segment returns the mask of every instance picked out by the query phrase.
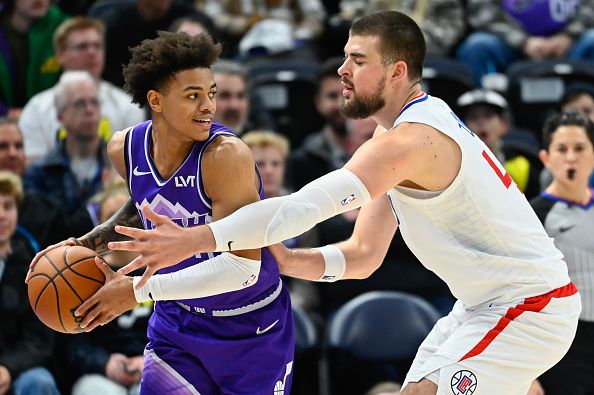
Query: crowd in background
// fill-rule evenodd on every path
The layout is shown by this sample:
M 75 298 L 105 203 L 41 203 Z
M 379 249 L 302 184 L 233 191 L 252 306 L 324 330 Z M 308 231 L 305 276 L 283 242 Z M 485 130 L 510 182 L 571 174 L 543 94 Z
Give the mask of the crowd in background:
M 398 10 L 411 16 L 422 28 L 427 42 L 428 60 L 448 59 L 470 78 L 467 90 L 448 102 L 464 123 L 485 142 L 526 197 L 531 200 L 547 231 L 567 258 L 572 279 L 580 287 L 584 308 L 575 345 L 558 369 L 543 378 L 533 394 L 571 394 L 557 385 L 563 377 L 577 388 L 572 394 L 594 394 L 594 314 L 594 202 L 592 195 L 594 160 L 594 75 L 561 86 L 545 114 L 534 114 L 535 123 L 518 126 L 515 121 L 522 111 L 514 106 L 518 98 L 509 95 L 509 70 L 519 63 L 543 64 L 569 62 L 594 66 L 594 0 L 398 0 L 179 0 L 4 0 L 0 5 L 0 318 L 0 394 L 135 394 L 142 376 L 142 357 L 151 305 L 142 305 L 89 334 L 61 337 L 42 325 L 31 311 L 23 278 L 35 252 L 70 236 L 81 236 L 115 212 L 129 198 L 127 189 L 106 158 L 106 145 L 113 133 L 148 119 L 147 109 L 134 106 L 123 85 L 122 66 L 131 58 L 128 49 L 164 30 L 193 34 L 208 33 L 223 44 L 222 58 L 212 67 L 218 93 L 215 120 L 234 130 L 251 148 L 268 198 L 288 194 L 324 174 L 343 166 L 359 146 L 372 136 L 377 124 L 371 119 L 351 120 L 340 115 L 342 88 L 338 71 L 351 22 L 359 16 L 382 10 Z M 397 232 L 380 269 L 367 279 L 329 284 L 289 280 L 293 303 L 305 309 L 321 333 L 327 320 L 347 301 L 370 290 L 394 290 L 414 294 L 426 300 L 443 316 L 455 302 L 446 285 L 417 261 Z M 357 217 L 356 209 L 320 224 L 304 235 L 284 242 L 291 247 L 316 247 L 349 238 Z M 396 394 L 399 386 L 382 383 L 368 393 Z M 300 85 L 296 104 L 288 88 L 295 79 Z M 109 257 L 114 267 L 126 263 L 126 257 Z M 387 370 L 383 378 L 398 382 L 399 375 Z M 274 84 L 262 76 L 273 69 Z

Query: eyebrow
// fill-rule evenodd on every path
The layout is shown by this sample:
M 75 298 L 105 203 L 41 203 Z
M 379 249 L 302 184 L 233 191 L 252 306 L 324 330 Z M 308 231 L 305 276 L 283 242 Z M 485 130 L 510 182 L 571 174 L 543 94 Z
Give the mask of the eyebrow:
M 352 52 L 349 54 L 345 52 L 345 57 L 352 57 L 363 58 L 367 57 L 364 53 L 358 52 Z
M 193 90 L 197 90 L 202 91 L 204 90 L 204 88 L 200 86 L 189 86 L 185 88 L 184 87 L 183 91 Z M 209 89 L 210 90 L 211 90 L 217 87 L 216 84 L 217 83 L 213 83 Z

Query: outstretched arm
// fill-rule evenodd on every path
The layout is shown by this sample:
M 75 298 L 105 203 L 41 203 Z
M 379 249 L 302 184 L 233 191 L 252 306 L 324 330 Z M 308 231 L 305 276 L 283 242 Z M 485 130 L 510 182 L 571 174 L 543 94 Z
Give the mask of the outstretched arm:
M 116 231 L 131 237 L 134 241 L 114 242 L 107 244 L 110 249 L 141 252 L 141 257 L 119 271 L 125 274 L 140 267 L 148 266 L 139 287 L 157 270 L 171 265 L 194 254 L 202 252 L 239 250 L 264 247 L 301 234 L 323 220 L 358 207 L 374 198 L 384 194 L 391 188 L 405 180 L 410 180 L 418 185 L 428 185 L 430 190 L 443 189 L 449 185 L 457 173 L 460 162 L 459 150 L 455 142 L 439 132 L 425 125 L 413 124 L 401 124 L 395 129 L 374 137 L 360 148 L 344 168 L 333 172 L 314 181 L 293 194 L 279 198 L 268 199 L 243 207 L 227 217 L 206 226 L 190 228 L 159 228 L 149 231 L 120 227 L 116 227 Z M 150 209 L 144 208 L 144 215 L 151 215 Z

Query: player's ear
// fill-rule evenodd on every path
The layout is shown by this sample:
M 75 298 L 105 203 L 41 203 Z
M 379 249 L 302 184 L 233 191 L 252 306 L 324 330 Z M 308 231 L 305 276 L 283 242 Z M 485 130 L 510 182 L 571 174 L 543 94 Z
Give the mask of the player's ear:
M 158 113 L 162 112 L 162 97 L 160 93 L 155 90 L 149 90 L 147 93 L 147 102 L 152 111 Z
M 408 68 L 407 64 L 403 61 L 399 60 L 392 63 L 389 67 L 390 73 L 389 75 L 392 80 L 401 80 L 402 78 L 406 78 L 408 75 Z
M 548 154 L 547 150 L 541 149 L 538 154 L 539 158 L 545 167 L 548 168 L 549 155 Z

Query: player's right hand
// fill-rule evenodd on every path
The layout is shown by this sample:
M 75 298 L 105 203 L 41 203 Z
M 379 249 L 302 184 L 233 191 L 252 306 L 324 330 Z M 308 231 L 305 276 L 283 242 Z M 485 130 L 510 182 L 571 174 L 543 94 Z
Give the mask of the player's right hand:
M 35 266 L 40 259 L 49 251 L 58 247 L 69 245 L 73 246 L 77 245 L 82 246 L 82 245 L 78 239 L 72 237 L 53 245 L 48 246 L 43 250 L 37 253 L 31 262 L 29 268 L 28 272 L 25 279 L 25 283 L 29 284 L 28 283 L 33 271 Z

